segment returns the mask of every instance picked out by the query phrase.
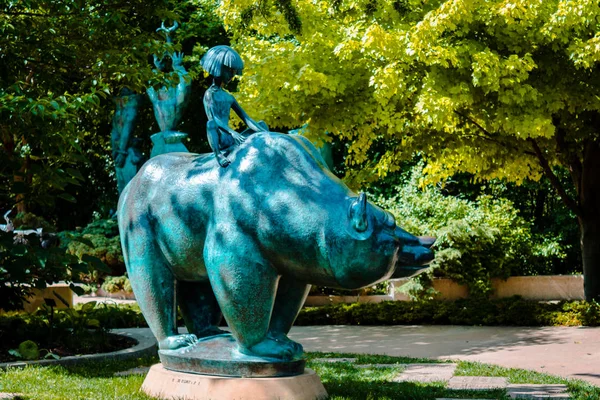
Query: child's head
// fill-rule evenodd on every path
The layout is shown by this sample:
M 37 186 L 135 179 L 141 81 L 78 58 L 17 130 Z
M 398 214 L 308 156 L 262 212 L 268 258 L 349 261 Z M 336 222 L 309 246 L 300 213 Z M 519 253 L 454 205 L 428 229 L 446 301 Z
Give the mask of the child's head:
M 235 75 L 241 75 L 244 65 L 242 60 L 238 53 L 229 46 L 220 45 L 212 48 L 204 55 L 200 62 L 203 68 L 218 81 L 226 84 L 232 80 Z

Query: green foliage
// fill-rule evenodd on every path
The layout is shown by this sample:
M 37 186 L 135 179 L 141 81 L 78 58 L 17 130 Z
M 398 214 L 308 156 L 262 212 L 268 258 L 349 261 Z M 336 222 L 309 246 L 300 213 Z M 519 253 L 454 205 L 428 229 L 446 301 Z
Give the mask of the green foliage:
M 96 219 L 86 226 L 81 232 L 82 234 L 95 235 L 102 235 L 108 238 L 111 238 L 119 235 L 118 226 L 116 219 Z
M 596 302 L 574 301 L 570 302 L 562 301 L 555 304 L 524 300 L 518 296 L 499 300 L 475 299 L 467 299 L 452 301 L 431 301 L 411 302 L 395 301 L 376 303 L 337 304 L 320 307 L 309 307 L 302 310 L 296 321 L 295 325 L 402 325 L 425 324 L 450 325 L 520 326 L 600 326 L 600 305 Z
M 464 299 L 453 301 L 444 301 L 436 300 L 416 302 L 404 301 L 389 301 L 378 303 L 337 304 L 319 307 L 306 307 L 301 310 L 295 325 L 411 325 L 415 324 L 509 326 L 600 326 L 600 303 L 581 301 L 562 301 L 555 303 L 548 303 L 526 300 L 516 296 L 511 298 L 499 299 Z M 138 305 L 122 305 L 100 304 L 85 310 L 86 305 L 74 308 L 82 322 L 75 324 L 69 311 L 59 309 L 54 311 L 55 324 L 72 330 L 74 325 L 83 328 L 87 327 L 87 321 L 98 321 L 94 326 L 103 329 L 115 329 L 139 327 L 148 327 Z M 11 313 L 0 316 L 0 331 L 5 335 L 14 336 L 22 341 L 23 337 L 27 337 L 33 340 L 48 334 L 49 311 L 40 310 L 34 314 L 18 313 Z M 179 317 L 178 325 L 183 326 L 183 320 Z M 29 330 L 23 329 L 24 325 L 29 325 Z M 23 332 L 38 332 L 27 334 Z
M 94 352 L 107 352 L 118 346 L 108 332 L 112 325 L 118 325 L 124 318 L 129 317 L 128 323 L 132 326 L 131 314 L 124 309 L 119 311 L 119 316 L 115 317 L 111 307 L 106 305 L 98 305 L 93 301 L 76 308 L 56 309 L 50 305 L 45 305 L 34 313 L 30 314 L 21 312 L 17 313 L 6 313 L 0 316 L 0 335 L 2 339 L 2 348 L 10 349 L 18 346 L 17 352 L 9 352 L 15 357 L 25 359 L 36 359 L 40 357 L 40 352 L 44 351 L 46 355 L 64 352 L 68 352 L 72 354 Z M 36 356 L 34 349 L 39 349 Z M 28 339 L 24 343 L 23 339 Z
M 503 177 L 520 183 L 527 176 L 538 180 L 542 171 L 529 139 L 536 140 L 551 164 L 567 164 L 567 154 L 580 152 L 583 138 L 595 139 L 594 118 L 600 108 L 595 70 L 600 59 L 595 44 L 599 41 L 595 21 L 600 12 L 593 1 L 519 1 L 508 5 L 504 0 L 482 1 L 410 1 L 334 0 L 317 2 L 300 0 L 293 3 L 293 13 L 278 12 L 282 2 L 271 0 L 256 5 L 251 0 L 235 1 L 222 1 L 219 10 L 226 26 L 234 35 L 234 45 L 247 62 L 240 86 L 240 102 L 271 126 L 300 126 L 309 121 L 313 135 L 331 134 L 349 139 L 346 164 L 353 169 L 346 178 L 355 182 L 376 179 L 396 170 L 417 151 L 426 152 L 429 175 L 434 179 L 452 176 L 457 172 L 470 172 L 485 178 Z M 566 131 L 564 153 L 557 152 L 558 127 Z
M 156 40 L 155 27 L 162 19 L 173 18 L 168 0 L 119 2 L 115 0 L 82 2 L 75 0 L 56 2 L 34 0 L 25 2 L 9 2 L 0 6 L 0 46 L 3 50 L 3 66 L 0 80 L 0 151 L 6 161 L 0 169 L 1 184 L 8 189 L 6 202 L 19 202 L 21 207 L 39 204 L 51 208 L 58 201 L 74 202 L 75 198 L 69 191 L 87 179 L 75 166 L 89 161 L 85 149 L 87 142 L 95 142 L 95 125 L 107 123 L 111 95 L 115 95 L 124 86 L 141 92 L 154 75 L 147 58 L 154 50 L 159 51 L 160 41 Z
M 76 256 L 80 259 L 91 256 L 97 258 L 109 268 L 106 272 L 116 274 L 123 273 L 125 269 L 120 240 L 118 233 L 118 225 L 116 220 L 112 219 L 99 219 L 94 221 L 80 231 L 64 231 L 59 233 L 61 246 L 67 249 L 67 253 Z
M 111 157 L 111 119 L 114 109 L 112 99 L 124 87 L 143 94 L 148 85 L 161 86 L 175 81 L 173 72 L 155 73 L 151 55 L 172 51 L 185 51 L 184 62 L 194 80 L 191 110 L 202 109 L 202 94 L 210 82 L 205 80 L 198 62 L 204 51 L 212 45 L 228 43 L 228 39 L 211 1 L 137 0 L 133 1 L 97 0 L 82 2 L 75 0 L 52 2 L 34 0 L 23 2 L 11 2 L 0 4 L 0 48 L 4 49 L 0 74 L 0 152 L 4 161 L 0 167 L 0 209 L 12 208 L 15 203 L 22 209 L 28 209 L 44 216 L 61 230 L 70 229 L 88 222 L 94 210 L 108 216 L 116 205 L 117 198 L 114 167 Z M 197 151 L 207 147 L 204 131 L 206 120 L 203 113 L 191 112 L 185 115 L 181 130 L 191 134 L 190 148 Z M 158 131 L 150 103 L 144 103 L 141 108 L 135 136 L 145 139 L 144 150 L 148 155 L 150 147 L 149 135 Z M 163 20 L 169 25 L 174 20 L 181 22 L 172 45 L 165 44 L 164 35 L 155 31 Z
M 33 234 L 27 237 L 28 244 L 16 244 L 13 234 L 0 230 L 0 309 L 9 310 L 22 308 L 22 300 L 27 298 L 33 288 L 42 289 L 49 284 L 60 281 L 77 282 L 81 273 L 87 273 L 94 269 L 90 262 L 81 261 L 75 256 L 66 253 L 64 249 L 53 247 L 45 249 L 41 247 L 39 237 Z
M 127 276 L 109 276 L 105 278 L 105 279 L 101 287 L 105 292 L 110 293 L 115 293 L 124 291 L 125 292 L 131 293 L 132 289 L 131 284 Z
M 534 233 L 532 225 L 521 217 L 510 201 L 501 198 L 495 199 L 490 196 L 482 196 L 473 201 L 444 195 L 439 187 L 429 186 L 419 187 L 422 180 L 422 163 L 414 167 L 403 185 L 397 186 L 395 195 L 387 199 L 379 198 L 380 205 L 395 215 L 397 224 L 413 234 L 433 236 L 437 238 L 434 248 L 436 258 L 432 264 L 434 276 L 450 278 L 468 286 L 471 296 L 488 296 L 491 291 L 491 278 L 506 278 L 512 275 L 532 275 L 552 273 L 551 266 L 559 259 L 564 258 L 564 252 L 561 245 L 557 240 Z M 420 277 L 421 282 L 425 284 L 427 277 Z
M 18 213 L 11 221 L 15 229 L 22 230 L 26 230 L 31 229 L 35 230 L 41 228 L 43 229 L 43 232 L 55 232 L 56 228 L 42 217 L 36 215 L 32 213 Z
M 37 344 L 31 340 L 27 340 L 19 344 L 18 349 L 12 351 L 9 353 L 25 360 L 35 360 L 39 358 L 39 350 Z
M 563 258 L 554 257 L 554 262 L 546 264 L 549 273 L 556 274 L 582 273 L 582 266 L 579 230 L 575 214 L 567 208 L 550 184 L 549 179 L 543 179 L 538 182 L 526 180 L 520 185 L 497 179 L 489 181 L 477 181 L 471 174 L 459 174 L 445 181 L 439 188 L 444 195 L 474 200 L 483 195 L 491 196 L 493 198 L 504 198 L 512 202 L 519 215 L 531 224 L 532 233 L 541 237 L 560 244 L 559 252 L 564 252 L 567 257 Z M 554 170 L 564 187 L 568 186 L 570 178 L 566 170 L 558 168 Z M 547 263 L 551 260 L 548 253 L 557 250 L 555 246 L 548 246 L 547 250 L 543 248 L 536 250 L 545 257 Z M 535 270 L 529 271 L 527 266 L 523 265 L 524 271 L 523 275 L 535 274 Z
M 354 189 L 397 171 L 418 152 L 428 161 L 425 172 L 429 182 L 436 182 L 460 172 L 473 174 L 479 179 L 505 179 L 518 184 L 546 176 L 586 233 L 591 238 L 582 240 L 586 299 L 600 299 L 600 262 L 594 249 L 600 246 L 597 211 L 600 197 L 598 122 L 600 115 L 600 81 L 598 77 L 600 38 L 597 21 L 600 16 L 598 4 L 591 0 L 516 0 L 430 1 L 364 0 L 294 1 L 293 6 L 301 24 L 292 24 L 284 14 L 277 11 L 277 0 L 261 1 L 259 12 L 246 13 L 255 3 L 249 0 L 224 0 L 218 6 L 226 27 L 234 34 L 233 45 L 248 62 L 237 97 L 249 113 L 275 127 L 300 126 L 310 122 L 310 135 L 327 140 L 331 135 L 346 140 L 346 180 Z M 566 187 L 557 177 L 556 166 L 565 167 L 571 178 Z
M 389 286 L 387 281 L 384 281 L 372 286 L 356 290 L 348 290 L 333 288 L 316 286 L 312 285 L 310 290 L 309 295 L 314 296 L 322 295 L 347 296 L 353 296 L 376 295 L 384 295 L 388 293 Z

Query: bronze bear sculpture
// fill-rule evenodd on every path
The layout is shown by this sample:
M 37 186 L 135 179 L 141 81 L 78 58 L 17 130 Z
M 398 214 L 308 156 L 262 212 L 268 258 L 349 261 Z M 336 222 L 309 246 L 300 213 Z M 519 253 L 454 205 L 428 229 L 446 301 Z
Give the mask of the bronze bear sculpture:
M 125 261 L 131 284 L 141 309 L 162 350 L 172 350 L 192 345 L 200 338 L 207 338 L 224 333 L 217 328 L 222 313 L 242 354 L 270 359 L 285 360 L 299 359 L 303 346 L 287 338 L 287 334 L 306 298 L 311 284 L 351 289 L 364 287 L 395 276 L 410 275 L 433 258 L 429 241 L 417 238 L 398 228 L 391 214 L 368 202 L 364 194 L 357 195 L 330 172 L 315 147 L 303 136 L 266 132 L 252 135 L 230 155 L 231 165 L 222 169 L 212 154 L 171 153 L 157 156 L 146 163 L 123 191 L 118 205 L 118 218 Z M 179 335 L 176 327 L 177 304 L 185 321 L 189 334 Z

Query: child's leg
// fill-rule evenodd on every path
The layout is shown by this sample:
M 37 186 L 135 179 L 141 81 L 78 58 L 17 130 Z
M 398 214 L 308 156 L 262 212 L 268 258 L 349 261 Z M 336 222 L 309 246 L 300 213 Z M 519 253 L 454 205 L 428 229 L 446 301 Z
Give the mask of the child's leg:
M 221 150 L 223 147 L 223 135 L 220 134 L 217 124 L 214 120 L 209 120 L 207 123 L 207 137 L 210 145 L 220 166 L 222 167 L 226 167 L 230 164 L 230 160 L 229 160 L 222 154 Z

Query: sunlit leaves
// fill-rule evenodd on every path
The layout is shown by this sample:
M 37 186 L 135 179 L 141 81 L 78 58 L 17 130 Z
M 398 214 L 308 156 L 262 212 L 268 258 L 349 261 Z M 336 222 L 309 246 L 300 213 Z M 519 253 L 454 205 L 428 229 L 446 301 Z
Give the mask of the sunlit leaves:
M 558 117 L 569 131 L 575 147 L 591 131 L 579 114 L 600 110 L 597 94 L 600 90 L 596 69 L 600 59 L 599 4 L 588 0 L 509 0 L 385 1 L 351 0 L 321 1 L 297 0 L 293 3 L 302 21 L 302 33 L 292 35 L 285 19 L 269 9 L 276 9 L 275 0 L 261 2 L 262 9 L 246 20 L 242 30 L 237 19 L 251 3 L 226 2 L 219 10 L 235 39 L 234 44 L 248 63 L 237 95 L 250 109 L 274 127 L 293 127 L 307 123 L 317 135 L 327 132 L 349 140 L 346 162 L 352 169 L 347 178 L 354 181 L 387 174 L 416 151 L 428 156 L 430 177 L 437 179 L 462 171 L 475 173 L 484 178 L 505 177 L 515 181 L 540 177 L 539 165 L 531 150 L 530 138 L 535 138 L 552 164 L 560 162 L 553 141 Z M 373 151 L 374 146 L 385 151 Z

